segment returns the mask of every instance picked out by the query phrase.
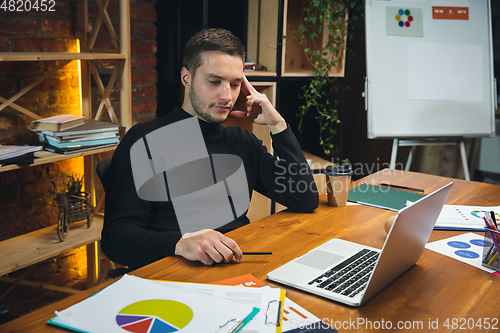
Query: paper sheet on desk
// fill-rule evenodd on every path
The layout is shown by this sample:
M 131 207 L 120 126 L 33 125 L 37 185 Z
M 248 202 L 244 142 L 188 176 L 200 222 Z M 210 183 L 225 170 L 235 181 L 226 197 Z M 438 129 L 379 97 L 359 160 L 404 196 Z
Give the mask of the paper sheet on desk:
M 488 272 L 493 273 L 496 275 L 500 275 L 495 271 L 486 267 L 482 266 L 482 259 L 484 243 L 484 236 L 481 236 L 474 233 L 465 233 L 460 235 L 426 244 L 426 248 L 450 257 L 481 269 Z
M 249 288 L 229 286 L 209 284 L 202 284 L 164 281 L 154 281 L 157 283 L 182 289 L 203 295 L 220 298 L 238 304 L 242 304 L 260 308 L 261 310 L 239 333 L 252 333 L 256 332 L 263 333 L 269 333 L 282 332 L 282 327 L 274 325 L 266 325 L 266 322 L 277 322 L 281 321 L 281 314 L 278 320 L 278 309 L 282 309 L 277 305 L 279 301 L 284 302 L 285 298 L 285 290 L 277 288 L 266 287 L 258 288 Z
M 484 230 L 485 225 L 483 219 L 482 219 L 484 215 L 482 211 L 495 211 L 496 217 L 499 221 L 500 206 L 476 206 L 454 205 L 445 205 L 442 210 L 436 222 L 435 228 L 458 230 Z
M 65 327 L 77 331 L 92 332 L 123 333 L 125 327 L 141 329 L 134 331 L 159 332 L 177 331 L 198 333 L 207 331 L 214 332 L 220 326 L 234 318 L 243 319 L 251 312 L 253 307 L 249 305 L 238 304 L 215 297 L 205 295 L 166 285 L 162 286 L 152 281 L 126 275 L 119 280 L 93 296 L 58 313 L 49 323 Z
M 318 327 L 321 331 L 338 332 L 334 329 L 327 329 L 328 325 L 323 322 L 319 318 L 285 296 L 285 302 L 284 302 L 282 323 L 281 328 L 283 333 L 287 332 L 296 333 L 315 332 Z M 260 289 L 271 288 L 251 274 L 247 274 L 245 275 L 239 276 L 232 278 L 214 282 L 211 284 L 232 286 L 251 287 L 256 287 Z M 353 205 L 357 205 L 354 202 Z

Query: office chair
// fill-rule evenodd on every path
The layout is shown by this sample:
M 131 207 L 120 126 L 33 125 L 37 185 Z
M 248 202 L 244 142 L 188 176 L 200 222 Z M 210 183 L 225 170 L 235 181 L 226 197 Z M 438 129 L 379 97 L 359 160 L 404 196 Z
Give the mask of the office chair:
M 13 319 L 17 318 L 17 316 L 14 316 L 10 314 L 10 307 L 6 305 L 0 305 L 0 325 L 5 323 Z
M 104 159 L 99 162 L 96 167 L 96 172 L 103 186 L 105 193 L 107 188 L 110 186 L 109 181 L 109 170 L 111 162 L 111 159 Z M 130 269 L 126 267 L 121 267 L 110 270 L 107 274 L 109 278 L 115 278 L 120 276 L 130 271 Z

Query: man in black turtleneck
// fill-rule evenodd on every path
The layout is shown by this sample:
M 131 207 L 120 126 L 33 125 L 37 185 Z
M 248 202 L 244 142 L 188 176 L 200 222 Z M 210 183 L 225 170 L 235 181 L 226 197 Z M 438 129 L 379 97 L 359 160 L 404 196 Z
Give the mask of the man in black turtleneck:
M 249 223 L 245 213 L 215 230 L 205 229 L 192 232 L 181 233 L 172 201 L 161 201 L 145 200 L 138 195 L 137 176 L 134 182 L 134 154 L 130 151 L 137 142 L 145 142 L 148 134 L 184 120 L 196 117 L 208 154 L 228 154 L 238 156 L 243 163 L 250 198 L 253 189 L 278 202 L 295 212 L 310 212 L 318 206 L 319 200 L 314 180 L 297 140 L 283 119 L 264 94 L 260 94 L 249 82 L 243 74 L 245 51 L 241 41 L 229 32 L 222 29 L 208 29 L 201 31 L 191 38 L 185 48 L 181 73 L 181 81 L 185 88 L 185 96 L 182 108 L 175 107 L 172 113 L 149 122 L 136 125 L 129 130 L 114 153 L 110 168 L 110 186 L 106 193 L 105 217 L 101 243 L 103 251 L 111 260 L 133 268 L 137 268 L 170 255 L 179 255 L 189 260 L 200 261 L 207 265 L 235 260 L 241 262 L 242 252 L 235 241 L 225 236 L 224 233 Z M 235 117 L 243 118 L 269 127 L 275 153 L 278 158 L 273 157 L 253 134 L 240 127 L 225 127 L 221 125 L 230 114 Z M 246 97 L 246 111 L 231 111 L 241 91 Z M 196 208 L 196 201 L 191 205 Z

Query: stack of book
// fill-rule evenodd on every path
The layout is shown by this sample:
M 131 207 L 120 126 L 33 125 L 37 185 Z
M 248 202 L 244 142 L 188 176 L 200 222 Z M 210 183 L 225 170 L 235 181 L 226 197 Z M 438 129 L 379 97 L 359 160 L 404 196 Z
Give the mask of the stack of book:
M 35 121 L 30 125 L 30 129 L 34 130 L 38 135 L 40 140 L 43 144 L 45 150 L 56 153 L 67 154 L 107 147 L 117 145 L 119 141 L 119 125 L 88 119 L 73 117 L 71 126 L 64 126 L 68 119 L 62 122 L 54 122 L 50 119 L 55 117 L 50 117 Z

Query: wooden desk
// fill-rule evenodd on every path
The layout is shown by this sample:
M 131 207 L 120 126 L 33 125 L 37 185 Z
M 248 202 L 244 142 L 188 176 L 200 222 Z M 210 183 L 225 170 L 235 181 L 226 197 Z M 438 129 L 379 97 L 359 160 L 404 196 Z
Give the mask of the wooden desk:
M 467 320 L 476 322 L 481 319 L 489 318 L 490 323 L 500 318 L 500 277 L 426 249 L 416 266 L 412 268 L 361 308 L 353 308 L 276 284 L 265 279 L 267 273 L 288 261 L 303 254 L 329 239 L 337 237 L 375 247 L 381 248 L 385 239 L 384 222 L 393 212 L 365 206 L 349 206 L 341 208 L 332 208 L 326 204 L 326 198 L 323 194 L 319 208 L 309 214 L 297 214 L 283 211 L 231 232 L 227 234 L 238 242 L 243 251 L 274 251 L 272 256 L 247 256 L 242 263 L 221 264 L 210 267 L 176 257 L 166 258 L 131 273 L 146 278 L 198 282 L 210 282 L 250 273 L 272 286 L 278 286 L 287 289 L 287 296 L 320 318 L 338 325 L 345 325 L 338 331 L 381 331 L 367 325 L 348 326 L 352 323 L 372 321 L 372 325 L 391 322 L 394 328 L 400 320 L 403 325 L 424 325 L 415 331 L 423 332 L 436 331 L 452 331 L 453 320 Z M 500 205 L 500 186 L 408 172 L 385 170 L 365 178 L 361 181 L 387 182 L 422 188 L 428 193 L 446 184 L 451 180 L 455 182 L 447 204 L 479 205 L 483 206 Z M 0 332 L 67 332 L 45 323 L 54 315 L 54 310 L 61 310 L 88 297 L 109 284 L 108 282 L 79 293 L 8 323 L 0 327 Z M 461 233 L 452 231 L 433 231 L 430 241 L 451 237 Z M 438 320 L 439 330 L 430 330 L 428 322 Z M 443 326 L 449 319 L 450 329 Z

